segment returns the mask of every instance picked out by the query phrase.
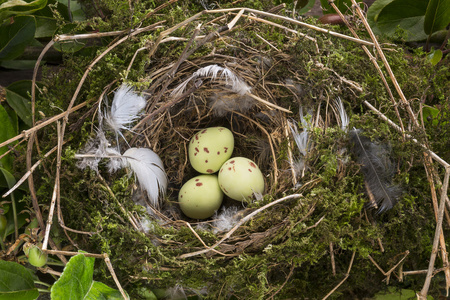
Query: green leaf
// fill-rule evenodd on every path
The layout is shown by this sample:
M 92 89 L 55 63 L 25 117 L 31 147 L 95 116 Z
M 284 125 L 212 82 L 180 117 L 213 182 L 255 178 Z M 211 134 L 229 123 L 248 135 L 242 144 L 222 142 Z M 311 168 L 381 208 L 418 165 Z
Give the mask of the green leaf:
M 384 8 L 384 7 L 390 3 L 395 0 L 377 0 L 370 6 L 367 12 L 367 19 L 373 31 L 375 32 L 376 28 L 376 22 L 378 21 L 378 17 L 380 13 Z
M 39 295 L 38 289 L 34 286 L 34 282 L 33 277 L 31 273 L 28 269 L 23 266 L 19 264 L 14 262 L 0 261 L 0 300 L 6 300 L 11 299 L 20 300 L 37 299 Z
M 303 14 L 311 10 L 315 3 L 315 0 L 301 0 L 297 2 L 296 9 L 298 10 L 298 14 Z
M 32 69 L 34 68 L 36 64 L 36 60 L 20 60 L 14 59 L 16 60 L 10 60 L 0 61 L 0 66 L 8 69 L 25 70 Z M 42 60 L 41 63 L 43 63 Z
M 397 290 L 395 287 L 389 287 L 387 292 L 381 292 L 377 293 L 373 299 L 376 300 L 394 300 L 411 299 L 415 299 L 417 298 L 416 293 L 415 291 L 406 289 Z M 427 296 L 427 300 L 431 300 L 434 298 L 431 296 Z
M 0 173 L 4 175 L 0 177 L 0 186 L 4 187 L 11 188 L 15 185 L 16 181 L 13 175 L 9 171 L 5 169 L 0 167 Z M 26 210 L 25 203 L 21 202 L 17 203 L 16 201 L 17 211 L 21 211 L 17 215 L 16 217 L 18 229 L 27 223 L 27 219 L 29 215 Z M 15 231 L 14 214 L 14 209 L 9 209 L 5 215 L 8 221 L 6 229 L 4 235 L 5 237 L 11 234 Z M 16 197 L 16 199 L 20 199 L 24 194 L 20 191 L 15 191 L 13 192 Z M 4 178 L 6 182 L 2 182 Z
M 32 81 L 28 80 L 24 80 L 22 81 L 18 81 L 13 83 L 6 88 L 6 99 L 8 103 L 14 110 L 23 122 L 30 127 L 32 126 L 31 109 L 31 101 L 30 97 L 31 93 Z
M 424 30 L 424 24 L 425 14 L 429 0 L 417 0 L 413 1 L 407 0 L 392 0 L 394 1 L 384 0 L 379 3 L 375 2 L 373 6 L 369 9 L 368 16 L 369 23 L 376 34 L 385 34 L 388 36 L 394 37 L 399 28 L 404 29 L 407 35 L 405 40 L 409 41 L 418 41 L 425 40 L 427 37 Z
M 101 283 L 93 281 L 94 258 L 86 256 L 80 253 L 69 260 L 59 280 L 55 282 L 51 289 L 51 299 L 56 300 L 64 299 L 62 300 L 88 299 L 122 299 L 119 292 Z
M 84 256 L 83 254 L 79 254 L 72 257 L 66 265 L 60 278 L 54 284 L 51 289 L 51 299 L 82 299 L 89 291 L 93 282 L 93 278 L 94 258 Z
M 72 41 L 68 41 L 56 42 L 53 46 L 55 49 L 61 52 L 72 53 L 74 53 L 84 48 L 86 44 L 75 40 Z
M 14 129 L 14 126 L 7 112 L 4 107 L 0 104 L 0 143 L 5 141 L 17 135 L 17 133 Z M 2 167 L 8 170 L 12 170 L 12 159 L 10 155 L 5 155 L 0 161 L 0 167 L 4 166 Z M 0 155 L 1 155 L 8 151 L 8 150 L 7 146 L 3 146 L 5 147 L 0 148 Z
M 432 49 L 428 55 L 427 57 L 428 59 L 433 65 L 434 66 L 440 62 L 443 56 L 443 54 L 441 50 L 440 49 L 434 50 Z
M 429 0 L 428 6 L 426 10 L 425 18 L 424 23 L 424 29 L 425 33 L 429 35 L 435 32 L 445 28 L 450 22 L 450 3 L 446 0 Z
M 121 294 L 118 290 L 111 288 L 104 284 L 103 283 L 94 281 L 90 291 L 89 292 L 84 299 L 89 300 L 101 300 L 105 299 L 112 300 L 123 300 L 123 298 Z
M 0 6 L 0 23 L 7 18 L 11 16 L 28 15 L 32 13 L 45 7 L 47 3 L 47 0 L 37 0 L 29 2 L 21 0 L 7 0 L 6 2 L 2 1 L 3 2 Z
M 0 27 L 0 61 L 5 60 L 10 60 L 15 58 L 21 55 L 24 51 L 27 45 L 28 45 L 33 41 L 36 28 L 35 20 L 34 17 L 15 17 L 13 24 L 2 24 Z
M 351 0 L 335 0 L 334 3 L 340 11 L 341 12 L 345 15 L 348 9 L 351 8 L 352 4 Z M 337 13 L 331 6 L 328 2 L 330 2 L 327 0 L 320 0 L 323 12 L 323 14 L 332 14 Z
M 36 25 L 37 25 L 35 34 L 35 38 L 52 37 L 53 37 L 54 34 L 57 28 L 57 22 L 55 18 L 36 16 Z

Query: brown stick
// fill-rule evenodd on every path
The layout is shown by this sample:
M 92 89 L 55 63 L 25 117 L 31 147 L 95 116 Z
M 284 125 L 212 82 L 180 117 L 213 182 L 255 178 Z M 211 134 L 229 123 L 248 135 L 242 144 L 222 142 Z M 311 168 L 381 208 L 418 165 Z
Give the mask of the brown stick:
M 442 188 L 440 204 L 439 205 L 438 218 L 435 231 L 435 235 L 434 237 L 432 251 L 429 262 L 429 266 L 426 277 L 424 285 L 420 293 L 417 294 L 419 300 L 426 300 L 426 298 L 433 274 L 435 261 L 437 254 L 440 241 L 440 237 L 442 228 L 443 219 L 444 215 L 445 203 L 447 199 L 447 195 L 449 182 L 450 171 L 450 167 L 446 167 L 445 171 L 445 175 Z
M 213 245 L 207 249 L 185 254 L 179 256 L 179 258 L 187 258 L 207 253 L 218 246 L 227 239 L 242 225 L 260 212 L 274 205 L 290 199 L 294 199 L 302 197 L 302 195 L 300 194 L 293 194 L 276 200 L 256 210 L 240 220 L 225 236 Z
M 351 269 L 353 264 L 356 252 L 356 251 L 357 250 L 353 251 L 352 257 L 348 268 L 346 273 L 344 277 L 341 282 L 340 282 L 322 299 L 324 300 L 326 299 L 332 294 L 346 281 L 350 274 Z

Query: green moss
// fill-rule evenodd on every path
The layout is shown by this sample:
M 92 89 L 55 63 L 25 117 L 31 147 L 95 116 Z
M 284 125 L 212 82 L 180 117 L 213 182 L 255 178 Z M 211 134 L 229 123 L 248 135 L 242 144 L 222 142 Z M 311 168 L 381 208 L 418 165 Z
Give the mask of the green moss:
M 337 299 L 372 295 L 384 288 L 384 277 L 368 258 L 369 254 L 386 271 L 398 263 L 400 253 L 411 252 L 403 265 L 404 270 L 427 269 L 435 223 L 429 188 L 422 164 L 422 150 L 413 142 L 403 141 L 400 135 L 361 104 L 366 99 L 394 121 L 398 120 L 378 73 L 361 48 L 351 42 L 299 28 L 297 29 L 317 39 L 319 54 L 314 43 L 301 37 L 289 37 L 282 31 L 263 24 L 253 25 L 243 19 L 239 25 L 246 29 L 234 32 L 200 48 L 189 58 L 190 62 L 212 53 L 213 47 L 218 54 L 243 58 L 249 56 L 236 41 L 243 40 L 273 62 L 263 80 L 279 84 L 290 78 L 300 82 L 301 90 L 295 95 L 282 86 L 272 94 L 278 105 L 290 108 L 295 122 L 299 106 L 324 111 L 330 111 L 330 100 L 339 96 L 344 102 L 353 126 L 362 129 L 367 136 L 390 145 L 397 168 L 394 180 L 404 187 L 404 196 L 392 210 L 380 215 L 364 210 L 367 200 L 360 168 L 351 158 L 347 134 L 335 126 L 335 118 L 329 113 L 326 121 L 329 125 L 314 130 L 310 135 L 314 146 L 307 160 L 309 168 L 297 187 L 281 190 L 277 187 L 261 201 L 249 204 L 249 208 L 256 209 L 287 194 L 302 193 L 302 197 L 267 209 L 239 228 L 225 244 L 235 245 L 249 240 L 252 233 L 255 240 L 235 256 L 203 255 L 181 260 L 180 255 L 202 249 L 203 245 L 190 229 L 180 223 L 151 222 L 151 232 L 144 234 L 133 229 L 121 208 L 143 217 L 146 211 L 132 201 L 136 181 L 123 170 L 110 175 L 102 162 L 99 171 L 104 181 L 93 171 L 77 169 L 73 155 L 80 150 L 93 133 L 91 129 L 96 125 L 95 104 L 105 87 L 115 80 L 127 82 L 144 91 L 151 82 L 147 72 L 176 61 L 186 46 L 185 42 L 161 44 L 150 60 L 146 50 L 137 55 L 130 72 L 125 73 L 137 49 L 155 42 L 161 30 L 131 38 L 105 56 L 92 68 L 76 100 L 76 104 L 89 100 L 91 104 L 81 111 L 72 114 L 66 136 L 69 140 L 64 148 L 61 182 L 61 208 L 66 226 L 95 234 L 89 235 L 67 233 L 81 249 L 96 253 L 108 253 L 119 279 L 134 298 L 144 283 L 136 277 L 155 278 L 148 283 L 150 289 L 183 286 L 190 295 L 207 290 L 206 299 L 240 298 L 265 299 L 275 294 L 280 298 L 322 298 L 338 284 L 346 273 L 354 250 L 356 254 L 349 277 L 331 297 Z M 449 157 L 449 98 L 447 56 L 442 64 L 432 68 L 427 62 L 423 53 L 400 50 L 385 52 L 398 81 L 414 110 L 418 111 L 421 102 L 440 108 L 439 123 L 425 123 L 430 143 L 439 155 Z M 106 17 L 92 19 L 89 25 L 101 31 L 121 30 L 165 20 L 165 30 L 204 8 L 197 2 L 177 3 L 148 18 L 144 17 L 158 5 L 152 1 L 133 1 L 133 9 L 129 10 L 130 1 L 100 1 L 99 5 Z M 93 60 L 107 49 L 113 38 L 106 38 L 79 53 L 65 54 L 64 65 L 58 73 L 45 72 L 43 93 L 36 108 L 48 117 L 58 114 L 66 109 L 85 71 Z M 49 205 L 54 184 L 55 162 L 51 160 L 38 170 L 40 176 L 34 176 L 38 199 L 44 207 Z M 268 138 L 259 132 L 246 134 L 246 138 L 236 141 L 236 154 L 257 156 L 254 150 L 260 141 Z M 274 138 L 277 142 L 276 161 L 282 174 L 287 174 L 288 142 L 278 131 Z M 56 127 L 51 125 L 38 132 L 43 151 L 47 151 L 56 145 Z M 171 150 L 160 154 L 167 162 L 183 164 L 185 156 L 183 149 L 178 152 Z M 391 285 L 419 289 L 423 280 L 422 276 L 411 277 L 404 284 L 391 277 Z M 106 266 L 98 262 L 94 279 L 114 285 Z M 220 239 L 222 235 L 196 228 L 197 235 L 209 246 Z M 198 23 L 194 22 L 176 31 L 173 36 L 189 38 Z M 265 1 L 245 1 L 239 5 L 263 9 L 269 6 Z M 175 182 L 167 199 L 173 202 L 179 182 Z M 278 53 L 259 38 L 256 33 L 283 51 Z M 358 83 L 363 91 L 358 92 L 342 78 Z M 408 125 L 408 115 L 401 110 L 404 125 Z M 425 135 L 418 131 L 413 134 L 423 142 Z M 210 21 L 214 16 L 203 16 L 198 22 Z M 266 170 L 272 167 L 268 160 L 261 164 Z M 162 135 L 161 145 L 172 143 Z M 241 129 L 245 121 L 233 120 Z M 206 34 L 216 28 L 212 25 L 201 34 Z M 332 27 L 336 31 L 348 33 L 344 28 Z M 330 243 L 336 257 L 331 261 Z M 61 234 L 62 244 L 71 244 Z M 336 268 L 336 276 L 331 273 L 332 262 Z M 378 238 L 386 249 L 381 252 Z M 180 169 L 170 170 L 173 177 Z M 298 150 L 293 148 L 294 156 L 298 157 Z M 227 123 L 227 118 L 216 122 Z M 186 173 L 194 173 L 187 167 Z M 367 34 L 359 33 L 363 39 Z

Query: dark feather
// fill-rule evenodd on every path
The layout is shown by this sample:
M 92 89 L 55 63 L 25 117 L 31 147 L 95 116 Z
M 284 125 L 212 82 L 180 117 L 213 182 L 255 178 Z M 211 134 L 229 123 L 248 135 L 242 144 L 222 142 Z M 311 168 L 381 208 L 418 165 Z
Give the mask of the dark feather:
M 378 207 L 378 213 L 386 211 L 392 208 L 397 202 L 402 193 L 401 187 L 392 183 L 394 172 L 394 166 L 390 158 L 391 154 L 390 148 L 386 145 L 373 142 L 367 137 L 361 135 L 361 130 L 357 129 L 354 129 L 349 132 L 350 140 L 353 145 L 353 152 L 357 158 L 357 162 L 361 165 L 361 169 L 366 183 L 367 193 L 372 196 L 375 203 L 370 204 L 369 207 Z

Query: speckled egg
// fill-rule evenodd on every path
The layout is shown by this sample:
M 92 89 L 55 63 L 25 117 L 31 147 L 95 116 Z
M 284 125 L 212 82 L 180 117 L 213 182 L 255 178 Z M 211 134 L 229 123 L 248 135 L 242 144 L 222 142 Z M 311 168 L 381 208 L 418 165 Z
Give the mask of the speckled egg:
M 190 141 L 188 150 L 189 160 L 193 168 L 200 173 L 205 174 L 211 174 L 217 172 L 225 161 L 231 157 L 234 147 L 234 138 L 232 133 L 229 129 L 222 127 L 210 127 L 202 130 L 195 134 Z
M 195 219 L 205 219 L 210 217 L 220 208 L 223 198 L 223 193 L 219 186 L 217 176 L 215 175 L 200 175 L 191 179 L 184 184 L 180 190 L 178 198 L 180 207 L 184 214 L 189 217 Z
M 219 186 L 226 195 L 235 200 L 242 201 L 251 199 L 254 193 L 264 193 L 264 179 L 262 173 L 257 165 L 250 159 L 242 157 L 234 157 L 225 162 L 220 169 L 218 176 Z

